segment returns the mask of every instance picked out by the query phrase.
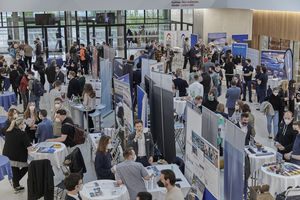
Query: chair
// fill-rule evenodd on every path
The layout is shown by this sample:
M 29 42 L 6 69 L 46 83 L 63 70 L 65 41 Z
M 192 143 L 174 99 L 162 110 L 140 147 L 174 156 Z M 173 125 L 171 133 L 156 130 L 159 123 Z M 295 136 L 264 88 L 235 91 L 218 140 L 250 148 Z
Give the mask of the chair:
M 65 188 L 64 181 L 63 179 L 60 183 L 55 186 L 56 191 L 55 195 L 56 199 L 63 199 Z M 62 165 L 60 168 L 65 178 L 66 177 L 71 173 L 68 166 L 69 166 L 70 162 L 69 160 L 65 160 L 63 163 L 63 167 Z
M 69 170 L 69 172 L 74 173 L 80 173 L 82 176 L 83 178 L 83 174 L 86 173 L 86 168 L 82 154 L 79 148 L 77 146 L 65 159 L 65 165 L 68 166 Z

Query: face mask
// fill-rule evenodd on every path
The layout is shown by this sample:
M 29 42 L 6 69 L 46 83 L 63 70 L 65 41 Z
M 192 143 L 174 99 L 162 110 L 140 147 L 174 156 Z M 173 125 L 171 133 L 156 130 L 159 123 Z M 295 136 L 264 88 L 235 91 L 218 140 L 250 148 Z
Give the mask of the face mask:
M 273 93 L 275 97 L 276 95 L 277 97 L 278 93 Z
M 239 106 L 237 104 L 235 107 L 235 110 L 239 110 Z
M 62 106 L 59 104 L 55 104 L 55 108 L 58 109 Z
M 244 126 L 247 126 L 248 124 L 248 122 L 242 122 L 240 123 Z
M 112 149 L 112 144 L 108 144 L 106 148 L 108 150 Z
M 55 69 L 56 73 L 60 71 L 56 70 Z
M 18 116 L 18 114 L 14 114 L 14 118 L 15 120 Z
M 60 122 L 60 119 L 59 118 L 55 118 L 55 122 Z
M 213 98 L 209 97 L 208 98 L 209 101 L 213 101 Z
M 35 108 L 35 106 L 30 106 L 29 108 L 32 112 Z
M 133 161 L 136 161 L 137 157 L 135 154 Z
M 284 119 L 285 124 L 288 125 L 290 124 L 292 120 L 286 119 Z

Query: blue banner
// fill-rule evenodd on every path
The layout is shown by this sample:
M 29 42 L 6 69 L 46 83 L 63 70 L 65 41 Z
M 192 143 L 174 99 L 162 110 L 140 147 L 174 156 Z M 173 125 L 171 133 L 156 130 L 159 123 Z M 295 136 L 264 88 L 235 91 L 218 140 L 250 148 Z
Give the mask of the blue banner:
M 148 127 L 147 122 L 148 121 L 147 118 L 148 117 L 147 110 L 147 95 L 146 93 L 141 87 L 137 86 L 137 107 L 138 115 L 138 119 L 142 120 L 144 122 L 144 126 L 147 127 Z
M 111 89 L 112 87 L 111 82 L 112 84 L 112 70 L 111 72 L 112 67 L 110 66 L 111 64 L 111 62 L 105 61 L 101 61 L 100 64 L 100 70 L 101 88 L 101 104 L 103 104 L 106 106 L 103 110 L 102 113 L 103 111 L 102 115 L 104 115 L 111 111 L 112 107 L 111 103 L 112 97 Z
M 235 56 L 244 56 L 242 57 L 247 58 L 247 51 L 248 45 L 243 43 L 233 43 L 232 46 L 232 54 Z
M 192 48 L 197 44 L 198 40 L 198 35 L 194 34 L 191 34 L 191 48 Z
M 123 76 L 118 78 L 118 80 L 120 80 L 126 83 L 130 84 L 130 79 L 129 74 L 127 74 Z
M 232 35 L 232 43 L 236 42 L 240 43 L 244 43 L 244 40 L 248 40 L 248 34 L 242 34 L 240 35 Z

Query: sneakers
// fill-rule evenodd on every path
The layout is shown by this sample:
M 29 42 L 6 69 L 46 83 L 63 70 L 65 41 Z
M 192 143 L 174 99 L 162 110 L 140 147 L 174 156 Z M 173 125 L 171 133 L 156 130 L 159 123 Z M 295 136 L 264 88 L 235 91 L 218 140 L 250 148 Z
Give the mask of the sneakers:
M 24 190 L 26 188 L 22 186 L 19 186 L 14 188 L 16 194 L 17 193 L 18 193 Z
M 273 138 L 270 134 L 268 137 L 269 139 L 273 139 Z

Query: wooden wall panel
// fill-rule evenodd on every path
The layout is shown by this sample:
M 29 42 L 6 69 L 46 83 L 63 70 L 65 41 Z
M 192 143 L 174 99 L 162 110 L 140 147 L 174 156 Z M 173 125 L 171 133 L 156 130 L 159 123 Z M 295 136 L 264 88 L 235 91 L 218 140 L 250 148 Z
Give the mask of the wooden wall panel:
M 300 12 L 293 12 L 271 11 L 267 11 L 253 10 L 253 15 L 252 39 L 253 48 L 259 49 L 259 36 L 264 35 L 277 38 L 298 41 L 300 41 Z

